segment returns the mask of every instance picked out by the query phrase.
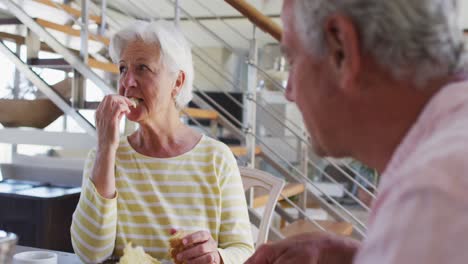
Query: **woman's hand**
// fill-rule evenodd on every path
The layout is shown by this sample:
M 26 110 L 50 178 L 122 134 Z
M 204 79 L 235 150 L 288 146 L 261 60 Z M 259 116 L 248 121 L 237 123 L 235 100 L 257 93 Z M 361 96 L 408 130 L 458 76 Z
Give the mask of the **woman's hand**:
M 96 111 L 95 118 L 96 116 L 96 125 L 98 136 L 98 149 L 103 149 L 108 151 L 115 152 L 117 149 L 119 142 L 119 127 L 120 121 L 123 115 L 130 113 L 130 106 L 133 104 L 131 100 L 123 96 L 117 95 L 107 95 L 99 105 Z
M 117 95 L 107 95 L 99 105 L 96 111 L 96 125 L 98 137 L 98 145 L 94 164 L 91 176 L 91 178 L 99 194 L 104 197 L 110 199 L 115 197 L 116 192 L 114 167 L 115 165 L 115 156 L 119 142 L 119 124 L 123 115 L 130 112 L 129 106 L 133 104 L 128 98 Z
M 218 246 L 216 241 L 211 236 L 210 232 L 206 231 L 199 231 L 186 236 L 181 240 L 186 249 L 177 255 L 177 260 L 182 261 L 187 264 L 221 264 L 221 258 L 217 249 Z

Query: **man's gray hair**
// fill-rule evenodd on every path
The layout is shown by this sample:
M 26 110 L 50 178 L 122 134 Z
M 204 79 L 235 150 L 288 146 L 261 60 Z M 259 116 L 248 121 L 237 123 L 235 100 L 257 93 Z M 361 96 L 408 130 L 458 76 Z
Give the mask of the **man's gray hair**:
M 192 93 L 193 87 L 194 72 L 191 49 L 181 31 L 168 21 L 160 20 L 153 22 L 147 22 L 139 21 L 119 31 L 112 36 L 109 49 L 109 53 L 114 63 L 118 63 L 120 59 L 122 51 L 126 48 L 129 43 L 137 40 L 141 40 L 145 43 L 157 45 L 160 49 L 160 63 L 172 73 L 178 74 L 182 70 L 185 74 L 185 80 L 184 84 L 176 98 L 176 105 L 179 110 L 187 105 L 193 97 Z
M 459 4 L 457 0 L 295 0 L 296 28 L 303 43 L 311 50 L 312 54 L 323 54 L 326 49 L 323 30 L 327 17 L 333 14 L 340 13 L 350 17 L 356 26 L 362 42 L 362 51 L 372 54 L 379 63 L 391 71 L 397 79 L 414 76 L 416 83 L 421 85 L 431 79 L 455 74 L 466 66 L 463 33 L 460 27 L 457 11 Z

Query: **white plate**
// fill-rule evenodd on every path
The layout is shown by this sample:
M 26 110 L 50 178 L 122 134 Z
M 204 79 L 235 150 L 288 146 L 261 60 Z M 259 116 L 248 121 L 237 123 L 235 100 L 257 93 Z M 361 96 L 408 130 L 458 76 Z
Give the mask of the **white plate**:
M 57 258 L 58 260 L 57 254 L 52 252 L 46 251 L 28 251 L 24 252 L 18 253 L 13 256 L 13 264 L 57 264 L 58 262 Z

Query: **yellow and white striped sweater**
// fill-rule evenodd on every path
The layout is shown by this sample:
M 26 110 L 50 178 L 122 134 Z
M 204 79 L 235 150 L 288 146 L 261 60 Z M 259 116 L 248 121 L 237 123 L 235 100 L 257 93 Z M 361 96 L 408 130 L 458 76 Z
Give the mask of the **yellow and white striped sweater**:
M 203 135 L 199 143 L 190 151 L 179 156 L 171 158 L 154 158 L 137 153 L 129 144 L 127 138 L 122 138 L 116 154 L 115 170 L 117 194 L 115 199 L 106 199 L 99 195 L 93 183 L 89 179 L 95 160 L 95 151 L 91 151 L 85 164 L 82 191 L 79 202 L 74 214 L 71 229 L 72 243 L 76 254 L 86 263 L 98 263 L 113 255 L 121 256 L 123 248 L 130 240 L 135 245 L 143 246 L 146 252 L 158 259 L 167 259 L 169 233 L 171 228 L 181 229 L 188 232 L 207 230 L 218 243 L 218 249 L 225 264 L 243 263 L 253 252 L 253 243 L 245 198 L 240 175 L 234 156 L 228 147 L 222 143 Z

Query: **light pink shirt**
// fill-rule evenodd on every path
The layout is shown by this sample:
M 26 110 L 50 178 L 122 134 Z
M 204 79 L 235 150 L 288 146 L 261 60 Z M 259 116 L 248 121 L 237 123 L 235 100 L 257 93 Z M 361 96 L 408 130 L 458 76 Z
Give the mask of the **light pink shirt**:
M 368 234 L 354 262 L 356 264 L 468 264 L 468 82 L 459 82 L 445 87 L 429 102 L 416 122 L 397 149 L 383 174 L 377 197 L 373 204 L 369 225 Z

